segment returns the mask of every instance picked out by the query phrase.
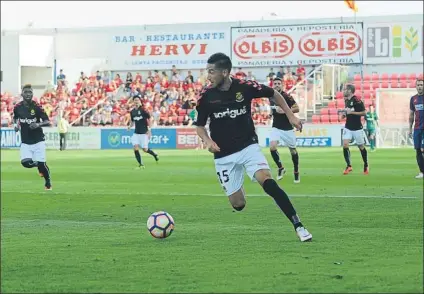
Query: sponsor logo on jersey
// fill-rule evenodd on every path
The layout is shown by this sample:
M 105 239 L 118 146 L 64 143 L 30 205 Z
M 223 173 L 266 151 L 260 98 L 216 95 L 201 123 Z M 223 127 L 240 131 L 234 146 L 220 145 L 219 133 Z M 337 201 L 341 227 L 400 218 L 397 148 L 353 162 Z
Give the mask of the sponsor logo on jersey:
M 35 110 L 33 109 L 31 109 L 30 113 L 31 115 L 35 115 Z
M 215 118 L 217 119 L 229 117 L 234 119 L 235 118 L 238 116 L 240 116 L 246 114 L 247 112 L 246 106 L 245 106 L 241 109 L 234 109 L 230 110 L 228 107 L 226 111 L 225 111 L 213 113 Z
M 244 101 L 244 98 L 241 92 L 237 92 L 236 95 L 236 102 L 240 102 Z
M 31 119 L 25 118 L 21 118 L 19 119 L 20 123 L 25 123 L 27 124 L 36 123 L 37 119 L 35 118 Z
M 424 110 L 424 104 L 416 104 L 415 107 L 416 111 L 420 111 Z
M 138 116 L 133 118 L 134 121 L 138 121 L 143 119 L 143 116 Z

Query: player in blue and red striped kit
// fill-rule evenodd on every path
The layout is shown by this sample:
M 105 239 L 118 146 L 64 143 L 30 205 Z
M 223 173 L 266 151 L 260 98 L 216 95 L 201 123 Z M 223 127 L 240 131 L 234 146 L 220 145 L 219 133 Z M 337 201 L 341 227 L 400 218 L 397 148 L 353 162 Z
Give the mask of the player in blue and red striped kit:
M 416 151 L 416 157 L 420 172 L 415 178 L 418 179 L 424 179 L 424 106 L 423 89 L 424 85 L 423 79 L 418 79 L 416 83 L 417 94 L 411 97 L 410 104 L 409 127 L 410 135 L 413 135 L 414 147 Z

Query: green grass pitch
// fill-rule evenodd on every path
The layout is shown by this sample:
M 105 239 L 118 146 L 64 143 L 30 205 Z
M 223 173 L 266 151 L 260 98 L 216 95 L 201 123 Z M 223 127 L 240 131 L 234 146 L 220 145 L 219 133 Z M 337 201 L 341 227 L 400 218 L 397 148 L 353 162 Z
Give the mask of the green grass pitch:
M 54 191 L 46 192 L 36 170 L 20 167 L 18 150 L 1 150 L 1 293 L 24 292 L 115 292 L 313 292 L 423 292 L 423 182 L 413 178 L 417 173 L 415 153 L 412 149 L 379 150 L 370 154 L 370 176 L 363 175 L 360 153 L 352 148 L 353 174 L 343 177 L 344 160 L 340 148 L 315 149 L 300 148 L 301 184 L 293 185 L 292 165 L 288 150 L 279 149 L 289 173 L 280 183 L 290 196 L 302 220 L 315 238 L 311 243 L 300 243 L 292 227 L 270 197 L 265 195 L 260 187 L 246 178 L 247 206 L 243 212 L 233 212 L 216 178 L 212 155 L 202 150 L 156 150 L 160 156 L 160 163 L 156 164 L 151 156 L 143 154 L 146 170 L 135 170 L 136 162 L 131 150 L 107 151 L 48 151 L 48 163 L 52 173 Z M 176 224 L 175 231 L 167 240 L 152 239 L 145 226 L 149 214 L 164 209 L 174 217 Z M 275 168 L 268 151 L 264 149 L 275 175 Z

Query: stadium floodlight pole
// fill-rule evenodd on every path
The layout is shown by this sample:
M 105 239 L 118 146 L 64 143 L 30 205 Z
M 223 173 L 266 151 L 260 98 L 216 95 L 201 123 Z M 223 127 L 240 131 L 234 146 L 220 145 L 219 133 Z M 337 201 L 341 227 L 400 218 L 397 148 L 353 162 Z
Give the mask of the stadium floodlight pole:
M 94 106 L 90 108 L 82 114 L 76 119 L 72 122 L 70 123 L 70 127 L 71 126 L 81 119 L 83 117 L 88 113 L 94 109 L 99 105 L 104 103 L 107 100 L 105 99 L 101 99 L 103 100 L 99 100 Z

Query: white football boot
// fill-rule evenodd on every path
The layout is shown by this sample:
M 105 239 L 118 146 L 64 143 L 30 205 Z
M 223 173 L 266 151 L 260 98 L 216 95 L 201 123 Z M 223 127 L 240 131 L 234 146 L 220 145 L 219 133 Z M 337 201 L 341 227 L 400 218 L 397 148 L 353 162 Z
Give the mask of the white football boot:
M 278 170 L 277 180 L 279 180 L 283 179 L 284 176 L 286 172 L 286 170 L 283 166 L 283 168 L 279 169 Z
M 424 175 L 421 171 L 416 177 L 415 175 L 415 179 L 423 179 L 424 177 Z
M 299 227 L 297 228 L 296 229 L 296 233 L 298 236 L 301 242 L 305 242 L 312 241 L 312 236 L 305 227 Z

